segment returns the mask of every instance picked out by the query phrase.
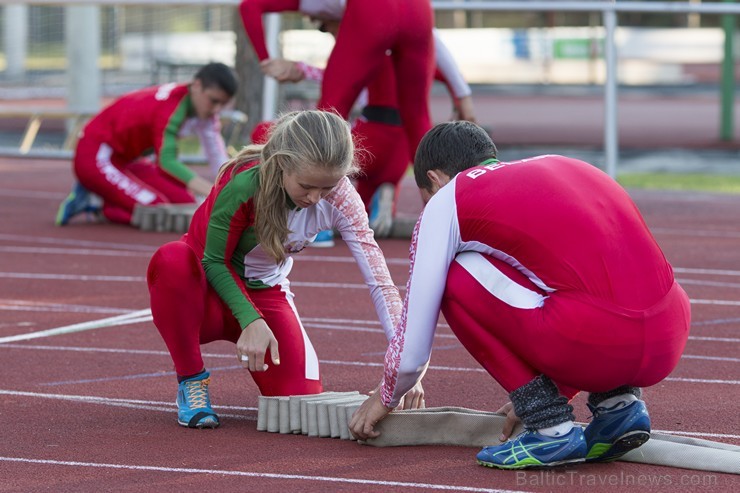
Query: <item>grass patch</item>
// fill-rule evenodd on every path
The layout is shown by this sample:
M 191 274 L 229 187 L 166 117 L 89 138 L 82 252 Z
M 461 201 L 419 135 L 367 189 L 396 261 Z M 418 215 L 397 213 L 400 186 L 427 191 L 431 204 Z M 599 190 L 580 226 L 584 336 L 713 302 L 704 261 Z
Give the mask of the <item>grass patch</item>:
M 627 188 L 659 189 L 664 190 L 682 190 L 703 191 L 727 193 L 740 194 L 740 176 L 735 176 L 707 174 L 680 174 L 658 173 L 634 173 L 630 174 L 619 174 L 617 180 L 621 185 Z

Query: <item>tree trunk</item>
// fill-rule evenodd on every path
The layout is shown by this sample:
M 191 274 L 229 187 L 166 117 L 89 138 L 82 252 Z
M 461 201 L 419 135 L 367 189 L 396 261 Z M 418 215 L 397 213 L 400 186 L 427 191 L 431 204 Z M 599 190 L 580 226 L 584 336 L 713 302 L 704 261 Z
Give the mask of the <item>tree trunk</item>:
M 240 140 L 245 144 L 250 143 L 250 136 L 253 129 L 260 121 L 262 112 L 263 75 L 259 67 L 259 61 L 245 32 L 241 19 L 237 13 L 234 18 L 234 27 L 236 34 L 236 53 L 235 68 L 239 82 L 239 88 L 236 95 L 235 108 L 245 113 L 249 117 L 243 129 Z

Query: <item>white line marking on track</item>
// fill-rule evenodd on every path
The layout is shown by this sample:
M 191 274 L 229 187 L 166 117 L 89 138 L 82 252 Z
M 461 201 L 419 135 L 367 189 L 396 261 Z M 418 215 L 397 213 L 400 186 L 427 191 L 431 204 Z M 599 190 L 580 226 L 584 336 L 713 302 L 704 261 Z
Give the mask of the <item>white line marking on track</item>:
M 708 356 L 692 355 L 688 355 L 684 354 L 681 358 L 707 360 L 718 361 L 740 362 L 740 358 L 726 357 Z
M 0 278 L 17 279 L 57 280 L 80 281 L 95 281 L 118 282 L 135 282 L 139 283 L 147 281 L 144 276 L 117 276 L 95 275 L 63 274 L 50 274 L 1 272 Z
M 720 337 L 698 336 L 689 336 L 689 340 L 701 341 L 724 342 L 731 342 L 735 343 L 740 342 L 740 338 L 728 338 Z
M 44 393 L 0 389 L 0 395 L 7 395 L 32 398 L 51 399 L 75 402 L 98 404 L 137 409 L 148 409 L 165 412 L 174 412 L 176 408 L 175 404 L 171 402 L 96 396 Z M 679 430 L 653 430 L 656 432 L 692 436 L 701 436 L 726 439 L 740 439 L 740 435 L 696 432 Z M 213 405 L 213 409 L 220 410 L 246 412 L 257 412 L 257 408 L 253 407 L 222 405 Z M 252 421 L 256 419 L 256 415 L 232 414 L 225 414 L 218 412 L 221 416 Z
M 137 244 L 127 244 L 119 242 L 106 242 L 85 240 L 50 237 L 41 237 L 25 235 L 4 234 L 0 234 L 0 241 L 8 241 L 23 242 L 39 244 L 51 244 L 56 246 L 63 245 L 72 245 L 80 247 L 84 246 L 89 247 L 104 247 L 119 250 L 126 250 L 147 251 L 153 254 L 156 249 L 156 246 Z
M 6 189 L 0 189 L 0 196 L 8 197 L 25 198 L 44 199 L 56 201 L 61 201 L 67 196 L 62 193 L 47 192 Z M 2 167 L 6 170 L 5 166 Z
M 387 486 L 451 491 L 492 493 L 527 493 L 519 490 L 507 490 L 469 487 L 465 486 L 378 480 L 335 477 L 329 476 L 316 476 L 228 470 L 185 468 L 158 466 L 118 464 L 55 460 L 0 456 L 0 461 L 79 467 L 106 468 L 141 471 L 172 472 L 181 473 L 215 475 L 220 476 L 235 476 L 272 479 L 312 481 L 369 485 L 378 486 Z
M 354 257 L 350 256 L 328 256 L 306 255 L 302 254 L 292 257 L 297 261 L 327 262 L 332 263 L 348 263 L 352 264 L 356 263 Z M 409 261 L 408 258 L 394 258 L 386 257 L 386 263 L 396 265 L 408 265 Z
M 0 389 L 0 395 L 9 395 L 23 397 L 27 397 L 68 401 L 75 402 L 97 404 L 136 409 L 151 410 L 165 412 L 172 412 L 177 409 L 176 405 L 172 402 L 141 400 L 137 399 L 115 398 L 95 396 L 44 393 L 17 391 Z M 232 411 L 257 411 L 257 408 L 252 407 L 213 405 L 213 409 L 220 409 Z M 220 415 L 238 419 L 251 420 L 256 420 L 256 415 L 255 417 L 238 414 L 227 414 L 219 413 Z
M 113 326 L 120 322 L 124 322 L 128 323 L 132 320 L 140 319 L 148 315 L 151 320 L 150 309 L 141 310 L 103 319 L 80 323 L 52 329 L 13 336 L 4 337 L 0 338 L 0 344 L 50 336 L 77 332 L 100 328 L 105 328 Z
M 147 258 L 151 256 L 151 253 L 147 252 L 116 250 L 86 249 L 76 248 L 29 247 L 21 246 L 0 246 L 0 252 L 10 253 L 31 254 L 35 255 L 39 254 L 46 255 L 72 255 L 95 256 L 130 257 L 143 257 Z
M 696 383 L 707 383 L 714 384 L 712 383 L 723 384 L 740 385 L 740 380 L 730 380 L 708 379 L 689 378 L 673 377 L 669 377 L 664 380 L 667 381 L 679 382 Z
M 740 276 L 740 271 L 736 270 L 714 269 L 688 268 L 673 267 L 674 273 L 699 274 L 717 275 L 736 276 Z
M 740 301 L 730 300 L 720 300 L 698 299 L 691 299 L 689 303 L 700 305 L 713 305 L 736 306 L 740 306 Z
M 124 309 L 120 308 L 70 304 L 53 303 L 12 299 L 0 299 L 0 310 L 11 311 L 57 312 L 80 313 L 122 314 L 131 312 L 131 309 Z
M 676 279 L 677 282 L 682 285 L 687 285 L 708 286 L 715 287 L 732 288 L 736 288 L 740 287 L 740 283 L 736 283 L 716 281 L 699 280 L 689 279 Z
M 699 436 L 717 438 L 740 439 L 740 435 L 728 434 L 707 433 L 699 432 L 680 431 L 674 430 L 659 430 L 653 429 L 652 432 L 658 433 L 662 433 L 674 435 Z
M 77 281 L 125 282 L 134 282 L 141 283 L 146 282 L 145 276 L 116 276 L 94 275 L 31 273 L 7 272 L 0 272 L 0 278 L 20 279 L 54 280 Z M 365 284 L 353 283 L 333 283 L 329 282 L 325 283 L 302 281 L 291 281 L 291 287 L 298 287 L 324 288 L 339 289 L 368 289 Z M 398 289 L 402 291 L 405 290 L 405 286 L 398 285 Z
M 0 348 L 15 349 L 22 349 L 56 351 L 65 351 L 99 353 L 112 353 L 138 355 L 153 355 L 165 357 L 170 357 L 168 351 L 154 350 L 122 349 L 110 348 L 96 348 L 65 346 L 32 345 L 20 344 L 1 344 Z M 368 367 L 382 367 L 384 363 L 378 362 L 341 361 L 339 360 L 320 360 L 320 364 Z M 451 371 L 485 373 L 484 369 L 477 367 L 454 367 L 431 365 L 430 369 L 442 371 Z M 680 381 L 704 383 L 711 383 L 740 384 L 740 381 L 730 380 L 712 380 L 684 379 L 677 377 L 670 377 L 665 380 L 672 381 Z M 203 358 L 214 358 L 219 359 L 230 358 L 234 358 L 233 354 L 213 353 L 202 353 Z M 717 359 L 721 357 L 706 357 L 698 355 L 683 355 L 689 359 L 695 359 L 699 360 L 710 359 L 710 360 Z M 727 361 L 723 357 L 721 361 Z
M 151 401 L 145 400 L 96 396 L 42 393 L 5 390 L 0 390 L 0 395 L 9 395 L 69 401 L 76 402 L 98 404 L 137 409 L 147 409 L 165 412 L 171 412 L 176 411 L 177 407 L 173 401 Z M 254 407 L 220 405 L 212 405 L 213 409 L 232 411 L 256 412 L 258 408 Z M 223 416 L 251 421 L 256 420 L 256 416 L 249 416 L 242 414 L 228 414 L 218 413 Z
M 672 235 L 685 236 L 693 238 L 698 236 L 705 237 L 734 238 L 740 237 L 740 232 L 736 231 L 723 231 L 701 230 L 697 230 L 691 229 L 683 230 L 667 228 L 651 228 L 651 232 L 655 233 Z

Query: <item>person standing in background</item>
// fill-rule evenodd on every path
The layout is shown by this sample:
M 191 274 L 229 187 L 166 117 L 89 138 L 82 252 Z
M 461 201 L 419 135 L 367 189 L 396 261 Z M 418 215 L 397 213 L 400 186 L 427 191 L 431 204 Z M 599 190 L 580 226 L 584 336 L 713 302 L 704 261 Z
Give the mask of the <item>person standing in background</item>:
M 323 77 L 318 109 L 331 109 L 347 119 L 360 93 L 381 73 L 390 53 L 401 124 L 405 136 L 408 155 L 413 156 L 419 141 L 431 125 L 429 98 L 434 70 L 433 15 L 430 0 L 353 0 L 349 2 L 342 0 L 241 0 L 240 11 L 244 26 L 264 70 L 269 70 L 273 61 L 266 49 L 262 15 L 271 12 L 299 11 L 317 21 L 342 21 Z

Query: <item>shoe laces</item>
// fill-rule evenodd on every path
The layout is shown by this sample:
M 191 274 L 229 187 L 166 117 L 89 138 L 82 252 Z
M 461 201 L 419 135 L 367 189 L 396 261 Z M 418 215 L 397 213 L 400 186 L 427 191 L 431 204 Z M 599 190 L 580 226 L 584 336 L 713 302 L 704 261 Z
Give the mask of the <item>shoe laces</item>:
M 202 380 L 195 380 L 186 382 L 188 403 L 190 408 L 195 409 L 204 408 L 208 406 L 208 386 L 210 383 L 210 377 Z
M 609 408 L 601 406 L 592 406 L 591 404 L 587 404 L 587 406 L 592 413 L 587 419 L 590 420 L 594 418 L 598 418 L 602 414 L 608 413 L 614 411 L 620 410 L 628 405 L 628 403 L 623 402 L 619 402 L 613 406 Z

